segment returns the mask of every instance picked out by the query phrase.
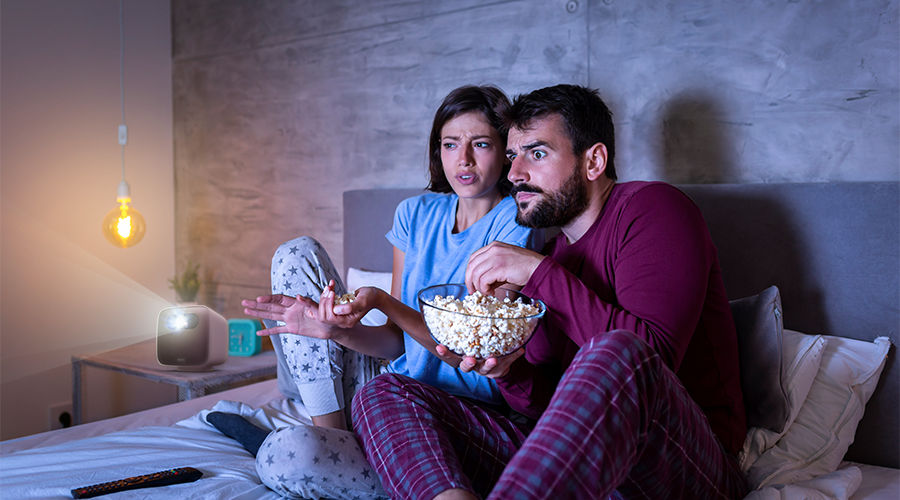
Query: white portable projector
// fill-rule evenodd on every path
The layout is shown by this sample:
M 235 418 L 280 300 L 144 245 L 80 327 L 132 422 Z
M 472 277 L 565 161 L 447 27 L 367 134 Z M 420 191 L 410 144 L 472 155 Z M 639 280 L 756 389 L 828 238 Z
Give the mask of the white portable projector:
M 228 341 L 228 324 L 224 317 L 203 305 L 187 305 L 165 308 L 159 313 L 157 327 L 157 360 L 161 365 L 175 367 L 183 370 L 198 371 L 207 369 L 226 360 Z

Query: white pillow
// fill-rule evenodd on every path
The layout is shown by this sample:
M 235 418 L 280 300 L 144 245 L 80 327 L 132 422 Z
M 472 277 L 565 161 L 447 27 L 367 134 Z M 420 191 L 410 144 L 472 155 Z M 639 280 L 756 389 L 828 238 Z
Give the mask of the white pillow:
M 782 433 L 763 428 L 749 428 L 740 457 L 741 468 L 745 473 L 754 464 L 761 454 L 772 447 L 787 431 L 796 418 L 808 394 L 818 372 L 826 344 L 826 339 L 821 335 L 809 335 L 784 328 L 782 336 L 782 350 L 784 373 L 783 384 L 786 388 L 789 407 L 789 414 Z
M 874 391 L 883 368 L 890 345 L 888 337 L 880 337 L 871 342 L 833 336 L 825 336 L 827 341 L 819 369 L 812 386 L 796 418 L 775 446 L 763 453 L 748 470 L 748 480 L 753 487 L 777 484 L 789 484 L 810 479 L 836 470 L 853 440 L 859 422 L 863 415 L 866 404 Z
M 347 278 L 346 282 L 348 291 L 355 291 L 360 288 L 366 286 L 371 286 L 376 287 L 389 293 L 391 292 L 392 272 L 382 272 L 368 271 L 352 267 L 347 269 Z M 384 325 L 387 321 L 387 317 L 379 310 L 373 309 L 362 318 L 361 323 L 368 326 L 377 326 Z

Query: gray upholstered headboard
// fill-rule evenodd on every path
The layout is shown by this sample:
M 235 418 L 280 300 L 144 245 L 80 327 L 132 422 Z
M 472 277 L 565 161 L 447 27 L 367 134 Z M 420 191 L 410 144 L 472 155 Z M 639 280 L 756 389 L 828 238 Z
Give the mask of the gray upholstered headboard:
M 392 248 L 385 236 L 392 226 L 394 211 L 401 200 L 424 193 L 423 189 L 397 188 L 395 189 L 368 189 L 344 191 L 343 196 L 343 258 L 345 268 L 354 267 L 371 271 L 392 271 Z
M 900 341 L 900 182 L 822 183 L 696 185 L 678 186 L 694 199 L 703 212 L 720 255 L 726 287 L 731 298 L 752 295 L 773 284 L 781 290 L 785 327 L 806 333 L 822 333 L 872 341 L 877 336 L 889 336 L 896 347 Z M 344 265 L 383 272 L 391 268 L 391 247 L 383 235 L 390 229 L 394 208 L 401 199 L 423 192 L 418 189 L 375 189 L 344 192 Z M 868 405 L 847 459 L 883 466 L 900 467 L 900 376 L 895 347 L 889 357 L 877 390 Z

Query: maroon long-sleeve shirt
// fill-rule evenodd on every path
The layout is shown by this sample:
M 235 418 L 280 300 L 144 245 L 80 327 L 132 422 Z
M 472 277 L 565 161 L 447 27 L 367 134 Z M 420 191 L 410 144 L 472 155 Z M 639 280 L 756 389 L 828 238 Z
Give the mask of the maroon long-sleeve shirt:
M 525 356 L 513 364 L 509 373 L 496 381 L 508 403 L 519 412 L 536 419 L 544 410 L 563 371 L 568 367 L 579 347 L 592 337 L 616 329 L 630 330 L 649 343 L 676 374 L 710 421 L 711 427 L 725 448 L 735 455 L 741 447 L 747 429 L 740 385 L 736 333 L 720 271 L 717 254 L 701 212 L 688 197 L 671 185 L 658 182 L 616 183 L 597 220 L 580 239 L 569 245 L 562 233 L 547 245 L 544 258 L 522 291 L 545 302 L 549 310 L 526 347 Z

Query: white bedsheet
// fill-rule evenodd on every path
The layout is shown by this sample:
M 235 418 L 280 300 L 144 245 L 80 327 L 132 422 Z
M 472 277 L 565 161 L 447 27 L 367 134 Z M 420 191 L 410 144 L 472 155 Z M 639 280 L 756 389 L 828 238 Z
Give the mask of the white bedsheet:
M 859 468 L 862 473 L 862 481 L 859 487 L 852 496 L 850 500 L 895 500 L 900 499 L 900 469 L 882 467 L 848 462 L 841 463 L 842 468 L 848 465 L 853 465 Z
M 276 408 L 287 403 L 281 401 L 284 397 L 277 388 L 277 381 L 272 379 L 184 401 L 108 419 L 82 424 L 68 428 L 51 431 L 0 442 L 0 456 L 21 450 L 64 443 L 69 441 L 102 435 L 117 431 L 157 425 L 166 426 L 190 417 L 204 409 L 208 409 L 221 400 L 240 401 L 257 408 L 269 406 Z M 289 410 L 281 408 L 285 411 L 296 411 L 299 418 L 309 419 L 303 407 Z
M 751 492 L 744 500 L 897 500 L 900 496 L 900 469 L 894 469 L 850 462 L 843 462 L 837 471 L 807 480 L 787 485 L 772 485 Z
M 115 432 L 49 444 L 46 438 L 38 446 L 5 453 L 0 460 L 0 498 L 30 499 L 35 498 L 71 498 L 70 489 L 176 467 L 191 466 L 203 471 L 203 478 L 193 483 L 120 492 L 114 498 L 280 498 L 258 481 L 253 457 L 234 441 L 218 432 L 203 419 L 210 410 L 205 407 L 190 417 L 171 425 L 155 425 L 119 430 Z M 212 406 L 216 410 L 241 413 L 263 427 L 270 428 L 309 422 L 304 409 L 289 400 L 277 399 L 255 409 L 247 404 L 230 401 L 221 401 Z M 152 418 L 172 418 L 157 416 Z
M 190 466 L 200 469 L 205 475 L 194 483 L 121 492 L 110 498 L 208 498 L 263 499 L 280 497 L 260 483 L 256 474 L 254 459 L 243 448 L 208 425 L 204 419 L 210 409 L 240 413 L 263 427 L 271 429 L 310 421 L 303 407 L 283 398 L 272 380 L 138 413 L 0 443 L 0 499 L 71 498 L 70 489 L 175 467 Z M 841 490 L 853 500 L 897 500 L 900 496 L 900 470 L 845 462 L 833 477 L 823 477 L 805 484 L 767 489 L 753 494 L 758 499 L 778 499 L 841 498 Z

